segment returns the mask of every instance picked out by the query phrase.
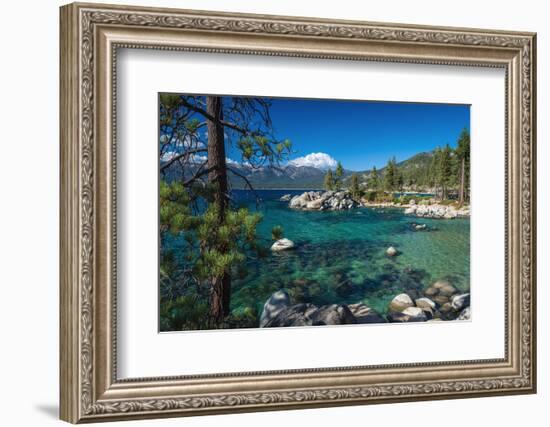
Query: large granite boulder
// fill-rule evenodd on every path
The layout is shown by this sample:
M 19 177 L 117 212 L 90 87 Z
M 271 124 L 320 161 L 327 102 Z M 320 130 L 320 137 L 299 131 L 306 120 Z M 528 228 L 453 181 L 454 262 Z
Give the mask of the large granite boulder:
M 425 297 L 421 297 L 423 298 L 419 298 L 415 299 L 415 306 L 423 310 L 425 314 L 429 319 L 433 318 L 435 313 L 436 313 L 436 303 L 430 299 Z
M 414 302 L 408 294 L 403 293 L 394 297 L 390 303 L 388 307 L 388 312 L 401 312 L 407 308 L 414 306 Z
M 265 302 L 263 310 L 261 314 L 260 319 L 259 326 L 264 327 L 281 312 L 290 306 L 290 298 L 288 294 L 285 290 L 279 290 L 271 295 L 269 299 Z
M 357 323 L 356 319 L 350 310 L 347 305 L 341 305 L 334 304 L 326 306 L 320 306 L 317 310 L 312 312 L 310 316 L 314 326 L 325 325 L 333 325 L 352 324 Z
M 322 198 L 318 198 L 310 201 L 306 203 L 306 209 L 309 210 L 318 210 L 322 207 L 323 201 L 323 199 Z
M 297 304 L 285 308 L 277 313 L 277 315 L 273 317 L 262 326 L 264 327 L 277 327 L 300 326 L 312 326 L 313 322 L 311 316 L 318 309 L 315 305 L 307 303 L 303 303 Z
M 387 321 L 382 316 L 371 308 L 366 305 L 362 303 L 357 303 L 348 305 L 348 307 L 356 319 L 356 323 L 361 324 L 381 323 L 385 323 Z
M 350 310 L 347 305 L 340 305 L 336 304 L 318 307 L 312 304 L 306 303 L 302 303 L 285 307 L 266 322 L 260 325 L 263 327 L 277 327 L 300 326 L 310 326 L 333 325 L 351 324 L 358 323 Z

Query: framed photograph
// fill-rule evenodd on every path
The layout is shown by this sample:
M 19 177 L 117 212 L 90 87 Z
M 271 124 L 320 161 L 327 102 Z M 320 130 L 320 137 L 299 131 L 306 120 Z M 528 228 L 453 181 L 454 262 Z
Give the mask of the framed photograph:
M 527 33 L 87 4 L 73 4 L 61 7 L 61 347 L 60 352 L 61 418 L 71 423 L 526 393 L 536 392 L 536 327 L 535 34 Z

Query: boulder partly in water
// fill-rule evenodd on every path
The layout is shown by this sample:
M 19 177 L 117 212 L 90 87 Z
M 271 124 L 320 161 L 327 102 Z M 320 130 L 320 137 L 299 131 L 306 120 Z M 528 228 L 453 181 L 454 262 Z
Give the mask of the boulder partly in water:
M 260 317 L 259 326 L 262 327 L 264 326 L 277 316 L 280 312 L 286 309 L 290 304 L 290 298 L 288 294 L 285 290 L 280 290 L 273 293 L 270 297 L 265 303 Z
M 310 210 L 318 210 L 322 211 L 327 210 L 347 210 L 359 206 L 359 203 L 353 199 L 349 191 L 309 191 L 293 197 L 292 198 L 289 203 L 289 207 L 293 209 Z
M 283 238 L 274 242 L 270 249 L 273 251 L 280 251 L 292 249 L 295 247 L 295 243 L 289 239 L 285 238 Z

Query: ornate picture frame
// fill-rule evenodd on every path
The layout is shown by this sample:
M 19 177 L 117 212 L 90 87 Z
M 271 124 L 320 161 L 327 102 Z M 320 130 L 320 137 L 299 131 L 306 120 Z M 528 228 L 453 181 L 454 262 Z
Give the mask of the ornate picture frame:
M 61 31 L 60 130 L 61 140 L 60 271 L 60 349 L 61 419 L 72 423 L 299 408 L 530 393 L 536 392 L 536 115 L 536 35 L 531 33 L 299 18 L 76 3 L 61 7 Z M 363 61 L 496 67 L 506 70 L 505 101 L 506 105 L 505 206 L 505 357 L 500 359 L 331 368 L 154 378 L 117 379 L 116 290 L 117 245 L 116 234 L 116 64 L 118 48 L 185 51 Z

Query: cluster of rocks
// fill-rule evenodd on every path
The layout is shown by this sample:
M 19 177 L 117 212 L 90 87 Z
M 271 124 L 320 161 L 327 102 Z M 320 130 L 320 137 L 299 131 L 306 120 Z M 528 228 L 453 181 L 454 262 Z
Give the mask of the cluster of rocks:
M 360 205 L 351 197 L 350 191 L 309 191 L 293 197 L 289 200 L 289 207 L 293 209 L 310 210 L 316 210 L 320 211 L 329 210 L 344 210 L 351 209 Z M 280 199 L 284 201 L 288 200 L 288 195 L 285 195 Z
M 432 204 L 428 205 L 422 204 L 411 204 L 405 209 L 404 213 L 408 215 L 413 215 L 419 217 L 431 218 L 446 219 L 453 219 L 459 217 L 466 217 L 470 216 L 470 210 L 469 206 L 464 206 L 460 208 L 450 205 Z
M 382 316 L 364 304 L 360 303 L 354 304 L 334 304 L 321 306 L 319 307 L 309 303 L 292 304 L 288 293 L 284 290 L 279 290 L 271 295 L 264 305 L 259 324 L 260 327 L 312 326 L 354 324 L 383 323 L 386 321 Z
M 407 293 L 403 293 L 396 296 L 390 303 L 388 307 L 388 320 L 391 322 L 415 322 L 435 320 L 470 320 L 470 293 L 460 293 L 452 284 L 445 280 L 439 280 L 425 290 L 422 297 L 414 299 Z
M 318 306 L 310 303 L 302 303 L 292 304 L 290 296 L 286 290 L 281 290 L 274 292 L 264 304 L 259 323 L 260 327 L 314 326 L 327 325 L 360 324 L 382 323 L 425 322 L 449 320 L 470 320 L 470 293 L 461 293 L 447 281 L 441 280 L 436 282 L 425 290 L 422 295 L 411 296 L 411 293 L 403 293 L 394 297 L 388 306 L 387 313 L 382 315 L 363 303 L 347 304 L 334 304 Z

